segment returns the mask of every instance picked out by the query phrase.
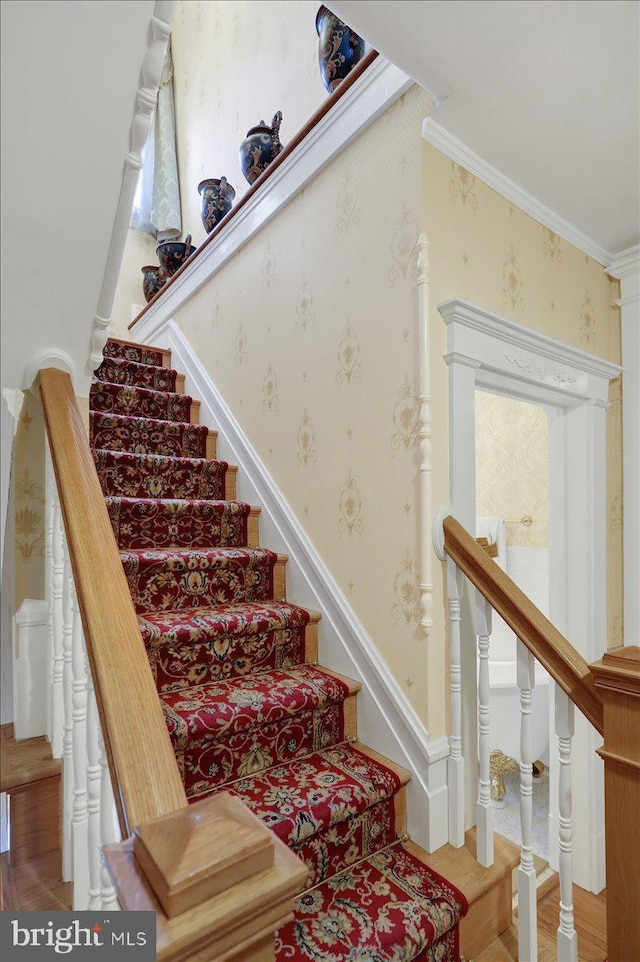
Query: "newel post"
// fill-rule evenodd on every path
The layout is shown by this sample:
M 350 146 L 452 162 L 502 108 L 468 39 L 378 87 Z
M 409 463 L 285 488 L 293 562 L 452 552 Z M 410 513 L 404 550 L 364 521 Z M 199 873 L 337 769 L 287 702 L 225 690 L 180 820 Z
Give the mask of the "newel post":
M 198 962 L 204 958 L 224 962 L 270 962 L 274 957 L 274 932 L 292 918 L 293 899 L 309 874 L 306 865 L 237 798 L 226 791 L 138 826 L 132 838 L 118 845 L 107 845 L 102 852 L 122 909 L 156 911 L 157 959 Z
M 604 759 L 605 775 L 606 890 L 607 894 L 607 945 L 609 962 L 640 959 L 640 886 L 638 882 L 638 862 L 640 855 L 640 649 L 637 645 L 607 651 L 599 662 L 589 665 L 604 706 L 604 744 L 598 753 Z

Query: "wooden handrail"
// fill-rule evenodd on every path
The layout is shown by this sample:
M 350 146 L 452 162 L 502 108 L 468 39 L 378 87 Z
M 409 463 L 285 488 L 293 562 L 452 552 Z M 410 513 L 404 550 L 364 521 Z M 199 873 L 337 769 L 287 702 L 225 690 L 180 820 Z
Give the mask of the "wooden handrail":
M 277 156 L 251 185 L 238 202 L 212 231 L 208 235 L 203 242 L 143 308 L 127 327 L 131 330 L 151 306 L 158 301 L 180 275 L 192 265 L 206 248 L 243 208 L 249 200 L 273 174 L 324 117 L 335 104 L 339 101 L 379 55 L 375 49 L 371 49 L 327 98 L 303 126 L 283 148 Z
M 472 536 L 451 515 L 443 520 L 445 553 L 452 559 L 560 686 L 599 733 L 604 735 L 603 704 L 587 662 L 500 567 L 488 557 Z
M 69 375 L 57 369 L 40 370 L 39 381 L 45 420 L 91 672 L 94 683 L 105 746 L 123 837 L 130 836 L 136 826 L 188 805 L 140 632 L 139 626 L 88 441 Z

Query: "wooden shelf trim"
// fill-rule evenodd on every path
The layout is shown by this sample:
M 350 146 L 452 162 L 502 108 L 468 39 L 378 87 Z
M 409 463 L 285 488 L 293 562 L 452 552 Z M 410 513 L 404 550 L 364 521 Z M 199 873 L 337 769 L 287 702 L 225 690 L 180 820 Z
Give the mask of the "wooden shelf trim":
M 81 416 L 68 373 L 55 369 L 41 370 L 39 380 L 45 420 L 87 650 L 122 833 L 127 838 L 138 825 L 188 805 L 139 629 L 138 623 Z
M 521 590 L 484 551 L 470 534 L 451 515 L 443 521 L 445 552 L 458 566 L 538 660 L 600 734 L 604 734 L 603 704 L 587 662 Z

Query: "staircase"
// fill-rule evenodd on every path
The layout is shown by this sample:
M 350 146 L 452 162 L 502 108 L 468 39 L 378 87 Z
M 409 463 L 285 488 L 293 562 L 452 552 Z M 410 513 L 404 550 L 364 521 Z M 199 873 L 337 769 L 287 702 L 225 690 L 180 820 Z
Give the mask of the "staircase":
M 405 788 L 411 774 L 358 741 L 356 700 L 360 684 L 317 664 L 317 628 L 320 614 L 286 603 L 286 557 L 258 545 L 259 510 L 235 500 L 235 470 L 215 457 L 215 433 L 198 424 L 198 404 L 182 393 L 185 379 L 170 367 L 170 352 L 110 339 L 90 393 L 90 435 L 94 458 L 176 759 L 189 802 L 226 790 L 240 798 L 308 866 L 309 876 L 295 903 L 294 919 L 275 935 L 277 960 L 408 962 L 459 959 L 459 924 L 469 907 L 468 898 L 428 864 L 431 857 L 407 838 Z

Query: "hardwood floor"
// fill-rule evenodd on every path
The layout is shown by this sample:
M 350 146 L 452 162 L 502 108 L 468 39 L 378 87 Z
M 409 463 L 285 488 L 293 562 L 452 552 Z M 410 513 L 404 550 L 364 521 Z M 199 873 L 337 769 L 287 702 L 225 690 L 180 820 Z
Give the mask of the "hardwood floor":
M 574 903 L 575 925 L 578 936 L 578 954 L 579 962 L 604 962 L 607 953 L 606 940 L 606 895 L 604 891 L 596 896 L 574 885 Z M 557 959 L 556 942 L 556 933 L 558 926 L 559 896 L 559 886 L 557 882 L 538 904 L 538 962 L 553 962 Z M 518 942 L 516 925 L 514 924 L 485 949 L 474 957 L 473 962 L 518 962 Z M 519 960 L 519 962 L 531 962 L 531 960 Z
M 0 910 L 63 910 L 71 908 L 72 883 L 62 883 L 62 868 L 60 826 L 61 790 L 60 761 L 52 759 L 49 746 L 44 738 L 35 738 L 16 742 L 13 736 L 13 725 L 5 725 L 0 730 L 0 789 L 9 795 L 10 850 L 0 855 Z

